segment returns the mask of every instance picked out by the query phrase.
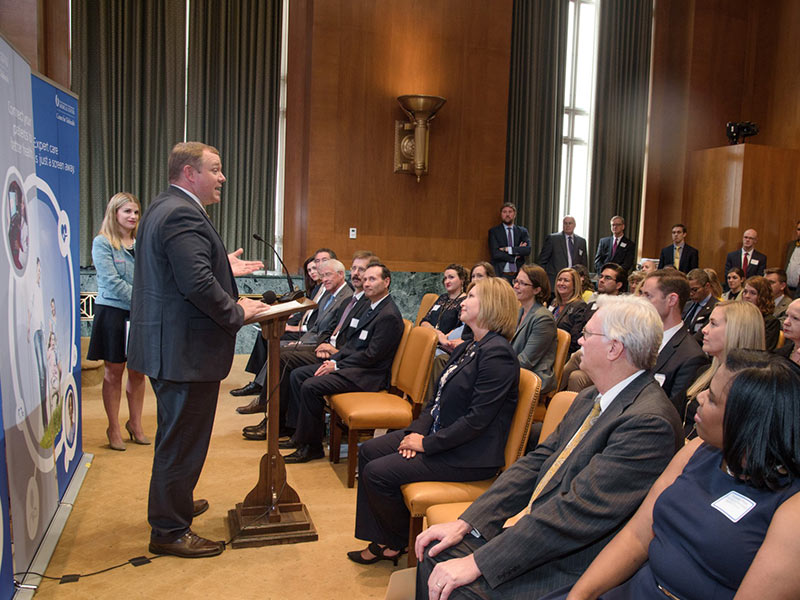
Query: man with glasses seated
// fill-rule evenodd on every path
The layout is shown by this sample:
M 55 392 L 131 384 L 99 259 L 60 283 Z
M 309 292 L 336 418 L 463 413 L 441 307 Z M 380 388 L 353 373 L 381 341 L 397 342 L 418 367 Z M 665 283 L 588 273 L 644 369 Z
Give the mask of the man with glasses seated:
M 579 341 L 584 350 L 584 367 L 597 384 L 578 395 L 556 432 L 511 466 L 455 521 L 434 525 L 419 536 L 414 549 L 419 561 L 416 598 L 539 598 L 562 586 L 572 584 L 635 511 L 683 441 L 679 416 L 649 370 L 654 366 L 662 336 L 661 318 L 650 303 L 639 297 L 602 298 Z
M 600 271 L 597 283 L 597 292 L 590 298 L 585 315 L 587 322 L 598 308 L 597 299 L 604 295 L 615 296 L 625 293 L 627 282 L 627 272 L 619 265 L 615 263 L 605 263 Z M 565 365 L 561 381 L 561 389 L 578 392 L 593 384 L 591 378 L 580 369 L 582 354 L 582 350 L 575 351 Z

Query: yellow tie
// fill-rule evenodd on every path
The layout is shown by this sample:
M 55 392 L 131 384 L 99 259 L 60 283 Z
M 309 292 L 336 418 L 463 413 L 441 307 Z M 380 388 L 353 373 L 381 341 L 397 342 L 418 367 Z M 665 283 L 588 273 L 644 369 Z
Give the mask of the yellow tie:
M 532 504 L 537 498 L 558 470 L 567 459 L 574 449 L 580 442 L 597 419 L 600 414 L 600 396 L 598 395 L 594 402 L 592 409 L 576 433 L 549 468 L 545 474 L 540 480 L 533 492 L 529 501 L 525 509 L 513 517 L 509 518 L 505 524 L 505 528 L 513 525 L 521 518 L 530 513 Z
M 677 247 L 675 247 L 674 252 L 674 258 L 673 262 L 675 269 L 679 269 L 680 258 L 680 254 L 681 248 Z

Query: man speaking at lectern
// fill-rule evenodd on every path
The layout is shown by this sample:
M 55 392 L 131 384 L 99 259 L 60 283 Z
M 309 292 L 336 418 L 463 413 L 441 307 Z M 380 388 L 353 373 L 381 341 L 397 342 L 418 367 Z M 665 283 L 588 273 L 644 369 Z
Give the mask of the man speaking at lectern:
M 219 202 L 224 177 L 218 150 L 196 141 L 176 144 L 169 157 L 169 188 L 159 195 L 144 214 L 137 237 L 134 286 L 132 294 L 128 364 L 149 376 L 157 398 L 158 423 L 148 505 L 148 521 L 152 525 L 149 552 L 187 557 L 203 557 L 221 554 L 225 544 L 200 537 L 190 530 L 193 517 L 209 508 L 206 500 L 193 500 L 193 492 L 206 457 L 214 419 L 220 381 L 227 376 L 232 363 L 236 334 L 245 321 L 269 306 L 248 298 L 239 299 L 234 278 L 264 267 L 261 262 L 240 260 L 241 248 L 229 255 L 204 207 Z

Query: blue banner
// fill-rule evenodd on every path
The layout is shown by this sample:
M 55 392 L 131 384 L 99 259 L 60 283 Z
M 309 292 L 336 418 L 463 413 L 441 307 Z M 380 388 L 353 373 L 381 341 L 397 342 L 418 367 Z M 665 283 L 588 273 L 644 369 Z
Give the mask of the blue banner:
M 78 112 L 77 99 L 34 74 L 31 78 L 33 105 L 34 147 L 35 151 L 37 196 L 40 204 L 40 257 L 52 262 L 55 280 L 51 282 L 52 292 L 46 291 L 44 296 L 49 299 L 55 344 L 61 379 L 59 397 L 49 405 L 49 420 L 41 445 L 50 445 L 53 449 L 57 472 L 59 499 L 63 496 L 82 453 L 80 422 L 80 301 L 78 256 L 79 180 L 78 164 L 79 159 Z

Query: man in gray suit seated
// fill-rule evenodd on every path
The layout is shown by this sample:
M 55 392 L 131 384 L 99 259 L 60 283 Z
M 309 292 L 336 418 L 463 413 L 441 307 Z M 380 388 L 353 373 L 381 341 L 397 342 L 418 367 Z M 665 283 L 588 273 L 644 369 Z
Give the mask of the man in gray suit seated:
M 660 316 L 649 302 L 636 296 L 600 298 L 600 307 L 586 325 L 580 343 L 584 350 L 582 365 L 596 384 L 580 393 L 555 432 L 501 475 L 456 521 L 435 525 L 418 536 L 415 551 L 420 562 L 417 575 L 417 598 L 540 598 L 555 589 L 574 582 L 635 511 L 654 482 L 683 442 L 680 421 L 674 408 L 649 371 L 655 363 L 663 332 Z

